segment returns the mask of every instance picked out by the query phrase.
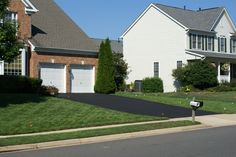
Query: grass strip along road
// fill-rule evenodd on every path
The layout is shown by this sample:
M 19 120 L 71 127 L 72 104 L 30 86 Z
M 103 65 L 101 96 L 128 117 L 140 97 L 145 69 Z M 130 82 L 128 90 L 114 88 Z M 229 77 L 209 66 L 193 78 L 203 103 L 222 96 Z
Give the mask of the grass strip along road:
M 0 139 L 0 147 L 5 146 L 16 145 L 25 144 L 29 144 L 45 142 L 72 139 L 84 138 L 91 137 L 107 135 L 118 134 L 136 132 L 143 131 L 160 129 L 167 128 L 171 128 L 185 126 L 195 125 L 200 124 L 199 122 L 193 123 L 190 121 L 172 121 L 168 122 L 164 122 L 149 124 L 133 125 L 129 126 L 125 126 L 102 129 L 88 130 L 74 132 L 45 135 L 30 136 L 6 138 Z

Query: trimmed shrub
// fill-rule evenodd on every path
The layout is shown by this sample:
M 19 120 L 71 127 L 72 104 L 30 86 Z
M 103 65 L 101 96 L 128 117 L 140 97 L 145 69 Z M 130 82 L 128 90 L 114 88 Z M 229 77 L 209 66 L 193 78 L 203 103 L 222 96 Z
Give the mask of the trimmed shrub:
M 183 86 L 191 85 L 196 88 L 201 89 L 206 89 L 212 87 L 214 87 L 218 85 L 217 74 L 216 68 L 211 64 L 205 61 L 199 61 L 200 60 L 190 63 L 184 67 L 173 70 L 173 74 L 172 75 L 176 80 L 180 81 Z
M 54 96 L 58 95 L 59 91 L 59 89 L 54 86 L 42 86 L 40 90 L 40 93 L 44 95 L 50 96 Z
M 3 75 L 1 76 L 0 77 L 0 93 L 39 93 L 40 88 L 42 83 L 42 81 L 41 79 L 31 78 L 23 76 L 11 76 Z
M 149 93 L 158 93 L 163 92 L 163 82 L 160 78 L 156 77 L 152 77 L 154 78 L 146 78 L 142 80 L 142 92 Z
M 105 40 L 107 41 L 101 43 L 99 53 L 99 57 L 98 68 L 97 77 L 94 89 L 96 93 L 100 93 L 107 94 L 115 93 L 116 89 L 116 85 L 114 77 L 115 75 L 115 71 L 114 67 L 113 58 L 112 52 L 109 39 Z

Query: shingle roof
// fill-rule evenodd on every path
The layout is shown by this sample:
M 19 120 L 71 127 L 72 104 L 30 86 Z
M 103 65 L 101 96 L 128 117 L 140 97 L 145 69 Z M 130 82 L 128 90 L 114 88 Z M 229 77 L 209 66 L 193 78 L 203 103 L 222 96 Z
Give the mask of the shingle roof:
M 153 4 L 156 6 L 166 13 L 179 22 L 186 27 L 190 29 L 204 31 L 208 31 L 208 32 L 212 31 L 211 29 L 218 18 L 224 9 L 223 7 L 220 7 L 205 9 L 197 11 L 184 9 L 175 7 L 168 6 L 160 4 Z
M 42 48 L 66 49 L 70 50 L 87 51 L 97 52 L 98 51 L 95 44 L 92 41 L 66 14 L 61 10 L 53 0 L 31 0 L 31 1 L 35 7 L 40 11 L 33 15 L 32 16 L 32 39 L 30 39 L 30 40 L 34 46 Z
M 111 47 L 113 52 L 117 53 L 121 53 L 122 55 L 123 51 L 123 42 L 119 40 L 110 40 Z M 98 50 L 100 46 L 100 45 L 102 41 L 106 41 L 103 39 L 98 39 L 92 38 L 93 41 L 97 47 Z

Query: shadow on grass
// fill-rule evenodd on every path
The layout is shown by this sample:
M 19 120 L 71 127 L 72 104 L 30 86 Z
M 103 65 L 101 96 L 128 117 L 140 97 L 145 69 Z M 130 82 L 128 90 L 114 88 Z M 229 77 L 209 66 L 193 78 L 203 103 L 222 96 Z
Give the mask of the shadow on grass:
M 0 108 L 3 108 L 9 106 L 11 104 L 16 105 L 20 105 L 26 103 L 37 103 L 41 102 L 46 101 L 46 97 L 38 94 L 0 94 Z

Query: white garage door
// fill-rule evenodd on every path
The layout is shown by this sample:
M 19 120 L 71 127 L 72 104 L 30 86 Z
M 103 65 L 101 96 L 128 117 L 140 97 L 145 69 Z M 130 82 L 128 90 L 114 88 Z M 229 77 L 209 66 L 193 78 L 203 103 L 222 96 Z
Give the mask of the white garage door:
M 94 91 L 94 67 L 91 65 L 71 65 L 71 92 L 74 93 L 93 93 Z
M 66 92 L 65 83 L 65 65 L 59 64 L 41 64 L 40 67 L 40 77 L 43 81 L 42 85 L 53 86 L 54 86 L 58 88 L 60 93 L 64 93 Z

